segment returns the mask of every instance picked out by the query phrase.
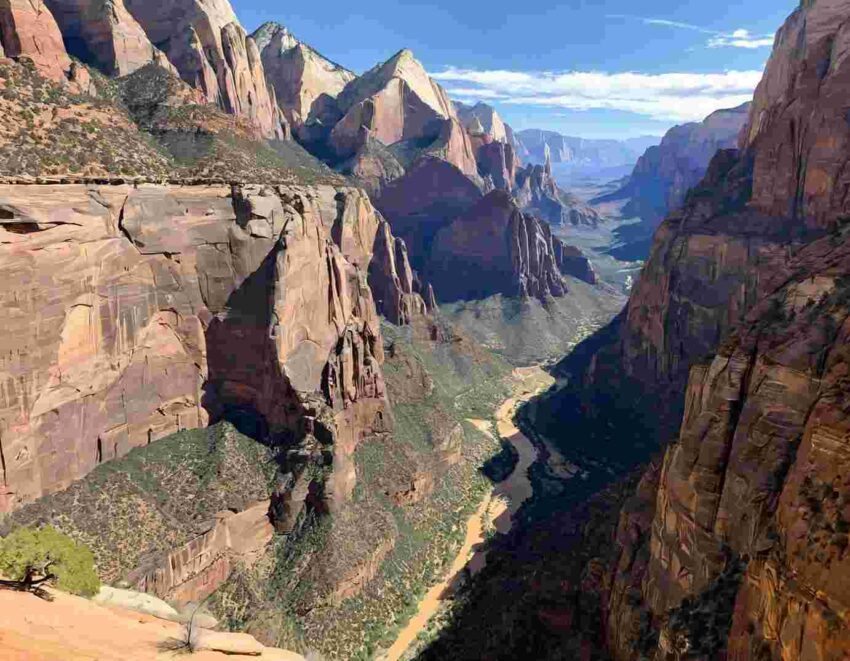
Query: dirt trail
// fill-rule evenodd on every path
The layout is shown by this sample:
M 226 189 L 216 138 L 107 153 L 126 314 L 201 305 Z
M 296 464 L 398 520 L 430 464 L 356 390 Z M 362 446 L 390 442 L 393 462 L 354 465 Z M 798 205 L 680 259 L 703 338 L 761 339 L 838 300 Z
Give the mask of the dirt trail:
M 432 587 L 419 603 L 417 612 L 401 632 L 389 650 L 380 657 L 380 661 L 399 661 L 421 632 L 425 630 L 431 617 L 439 610 L 441 603 L 452 592 L 452 587 L 462 576 L 466 569 L 472 576 L 486 566 L 486 551 L 476 548 L 486 540 L 485 520 L 491 521 L 498 532 L 504 534 L 510 530 L 514 516 L 521 506 L 534 492 L 527 472 L 539 455 L 533 444 L 513 423 L 513 415 L 518 406 L 548 387 L 555 381 L 539 367 L 515 369 L 513 376 L 516 382 L 513 396 L 502 403 L 496 411 L 496 425 L 499 436 L 510 442 L 519 454 L 518 463 L 509 477 L 494 488 L 481 503 L 475 513 L 468 518 L 466 525 L 466 536 L 463 544 L 442 581 Z M 470 419 L 471 423 L 483 432 L 493 436 L 491 421 Z

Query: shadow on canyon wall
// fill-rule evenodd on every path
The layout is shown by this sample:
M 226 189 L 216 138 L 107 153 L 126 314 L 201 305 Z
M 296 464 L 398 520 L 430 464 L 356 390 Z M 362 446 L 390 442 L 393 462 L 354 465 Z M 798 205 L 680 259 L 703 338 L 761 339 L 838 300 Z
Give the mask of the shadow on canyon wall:
M 535 445 L 541 457 L 529 470 L 535 494 L 522 508 L 510 533 L 490 538 L 486 568 L 455 592 L 447 625 L 419 652 L 418 660 L 534 660 L 579 659 L 586 661 L 608 659 L 604 644 L 605 574 L 616 549 L 612 539 L 622 510 L 635 495 L 636 486 L 647 464 L 658 460 L 664 421 L 651 401 L 654 397 L 624 377 L 594 382 L 590 389 L 583 380 L 599 351 L 615 346 L 621 322 L 619 318 L 577 346 L 571 354 L 550 369 L 560 383 L 524 406 L 517 414 L 518 424 Z M 569 467 L 564 473 L 564 462 L 552 462 L 550 449 L 561 455 Z

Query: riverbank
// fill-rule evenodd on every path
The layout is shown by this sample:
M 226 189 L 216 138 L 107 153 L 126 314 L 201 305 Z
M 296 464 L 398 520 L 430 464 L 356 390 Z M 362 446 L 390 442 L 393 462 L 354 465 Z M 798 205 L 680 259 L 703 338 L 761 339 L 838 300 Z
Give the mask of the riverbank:
M 430 620 L 440 609 L 444 601 L 451 596 L 454 586 L 467 575 L 473 576 L 486 566 L 486 549 L 480 548 L 485 541 L 491 524 L 498 534 L 506 534 L 511 528 L 515 516 L 524 502 L 534 494 L 528 470 L 539 457 L 534 444 L 514 425 L 513 418 L 518 407 L 552 385 L 555 381 L 541 367 L 515 368 L 513 375 L 515 383 L 512 395 L 495 410 L 496 433 L 514 447 L 520 458 L 509 477 L 496 485 L 466 522 L 466 534 L 462 545 L 442 580 L 431 587 L 419 603 L 416 613 L 400 633 L 391 647 L 380 657 L 380 661 L 399 661 L 427 628 Z M 493 436 L 492 421 L 470 418 L 469 422 L 485 433 Z

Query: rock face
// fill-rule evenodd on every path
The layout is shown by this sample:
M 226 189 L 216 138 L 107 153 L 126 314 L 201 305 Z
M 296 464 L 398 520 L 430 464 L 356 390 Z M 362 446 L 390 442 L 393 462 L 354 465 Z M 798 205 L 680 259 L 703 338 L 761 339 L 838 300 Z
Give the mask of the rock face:
M 153 4 L 144 0 L 126 0 L 125 6 L 143 29 L 152 43 L 163 45 L 163 51 L 185 81 L 204 93 L 209 102 L 218 104 L 227 112 L 248 118 L 254 122 L 260 135 L 271 138 L 284 138 L 284 131 L 274 95 L 269 91 L 259 51 L 254 40 L 247 36 L 227 0 L 172 0 L 162 3 Z
M 794 12 L 779 33 L 741 141 L 741 152 L 720 152 L 682 210 L 661 225 L 650 259 L 630 303 L 618 349 L 621 369 L 660 394 L 678 392 L 681 427 L 656 476 L 647 475 L 644 502 L 654 506 L 623 515 L 619 537 L 624 547 L 611 577 L 607 614 L 609 643 L 615 658 L 706 659 L 821 661 L 846 658 L 850 651 L 848 536 L 850 529 L 850 425 L 847 376 L 850 359 L 850 241 L 843 218 L 846 212 L 843 180 L 849 134 L 839 90 L 847 88 L 848 68 L 843 53 L 850 2 L 807 2 Z
M 33 3 L 28 0 L 3 0 L 0 4 L 0 42 L 6 57 L 15 58 L 26 57 L 31 59 L 40 73 L 45 77 L 55 81 L 63 82 L 67 80 L 71 67 L 71 61 L 65 49 L 59 28 L 52 14 L 40 3 Z
M 627 183 L 617 191 L 598 200 L 605 201 L 631 198 L 623 210 L 624 215 L 640 217 L 649 222 L 657 222 L 684 202 L 686 193 L 702 179 L 713 156 L 720 149 L 728 149 L 737 146 L 738 137 L 747 120 L 750 107 L 748 103 L 732 109 L 715 111 L 700 123 L 691 123 L 673 127 L 665 135 L 660 144 L 649 148 L 638 161 Z
M 495 109 L 488 105 L 480 102 L 473 106 L 469 106 L 456 102 L 458 115 L 465 128 L 473 135 L 485 135 L 495 142 L 509 143 L 508 128 Z
M 394 233 L 404 239 L 410 251 L 415 268 L 422 269 L 430 252 L 430 248 L 437 231 L 448 225 L 454 218 L 465 212 L 482 198 L 482 190 L 458 168 L 443 160 L 435 157 L 426 157 L 416 162 L 406 173 L 383 188 L 376 202 L 377 209 L 390 221 Z
M 387 241 L 386 227 L 363 193 L 352 189 L 280 187 L 25 186 L 0 189 L 0 269 L 6 282 L 2 305 L 11 311 L 3 347 L 0 439 L 3 461 L 1 510 L 6 511 L 63 488 L 101 463 L 181 429 L 196 427 L 236 409 L 251 411 L 270 433 L 334 439 L 335 471 L 327 490 L 328 507 L 345 500 L 354 484 L 350 456 L 362 431 L 371 427 L 385 406 L 379 321 L 367 279 L 371 270 L 376 283 L 394 277 L 393 265 L 374 259 L 378 236 Z M 421 297 L 409 290 L 382 303 L 386 316 L 405 318 L 424 307 Z
M 566 291 L 554 246 L 555 242 L 547 225 L 521 212 L 508 194 L 502 191 L 493 191 L 484 197 L 466 213 L 438 232 L 435 239 L 427 272 L 443 298 L 447 300 L 483 298 L 498 292 L 510 296 L 533 297 L 543 299 L 549 296 L 562 296 Z
M 591 226 L 595 227 L 602 220 L 597 211 L 559 188 L 552 175 L 552 164 L 547 150 L 544 165 L 530 165 L 516 173 L 514 193 L 516 199 L 523 211 L 536 215 L 553 225 Z
M 333 101 L 346 85 L 356 77 L 352 72 L 329 60 L 309 46 L 299 41 L 284 27 L 276 23 L 264 23 L 252 36 L 260 51 L 266 75 L 276 94 L 277 100 L 291 126 L 297 129 L 311 118 L 320 113 L 322 105 Z
M 59 25 L 68 51 L 79 59 L 104 71 L 107 75 L 116 76 L 127 75 L 153 61 L 165 66 L 171 67 L 163 54 L 153 46 L 142 28 L 125 7 L 123 0 L 47 0 L 46 4 Z
M 468 135 L 459 122 L 452 103 L 443 89 L 429 77 L 422 66 L 409 50 L 402 50 L 387 61 L 348 83 L 336 99 L 341 117 L 330 132 L 330 143 L 339 159 L 346 159 L 355 154 L 369 137 L 389 146 L 404 143 L 420 150 L 438 155 L 451 163 L 470 176 L 477 174 L 472 146 Z

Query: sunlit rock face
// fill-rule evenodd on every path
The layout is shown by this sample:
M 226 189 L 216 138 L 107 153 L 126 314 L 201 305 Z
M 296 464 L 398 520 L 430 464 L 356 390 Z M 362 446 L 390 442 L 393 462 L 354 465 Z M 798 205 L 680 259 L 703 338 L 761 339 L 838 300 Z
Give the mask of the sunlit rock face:
M 254 40 L 247 36 L 227 0 L 170 0 L 166 2 L 152 3 L 141 0 L 127 0 L 125 6 L 153 44 L 163 44 L 163 52 L 185 81 L 203 92 L 207 100 L 218 105 L 227 112 L 247 118 L 254 122 L 259 135 L 270 138 L 283 138 L 284 133 L 279 109 L 273 94 L 267 85 L 260 53 Z
M 355 79 L 355 74 L 326 58 L 306 44 L 297 40 L 287 28 L 276 23 L 265 23 L 252 36 L 259 48 L 266 76 L 289 123 L 296 130 L 309 120 L 321 115 L 323 105 L 332 102 L 348 83 Z
M 339 456 L 328 500 L 345 500 L 354 484 L 349 453 L 385 406 L 379 312 L 402 323 L 425 313 L 425 302 L 414 290 L 405 252 L 361 190 L 329 187 L 113 186 L 54 185 L 44 186 L 5 185 L 0 192 L 0 270 L 7 285 L 0 296 L 9 313 L 3 341 L 0 443 L 3 460 L 3 510 L 11 510 L 44 494 L 60 490 L 98 465 L 181 429 L 202 426 L 234 407 L 250 410 L 263 419 L 270 433 L 304 434 L 320 418 L 338 440 L 332 450 Z M 369 282 L 382 292 L 377 307 Z

